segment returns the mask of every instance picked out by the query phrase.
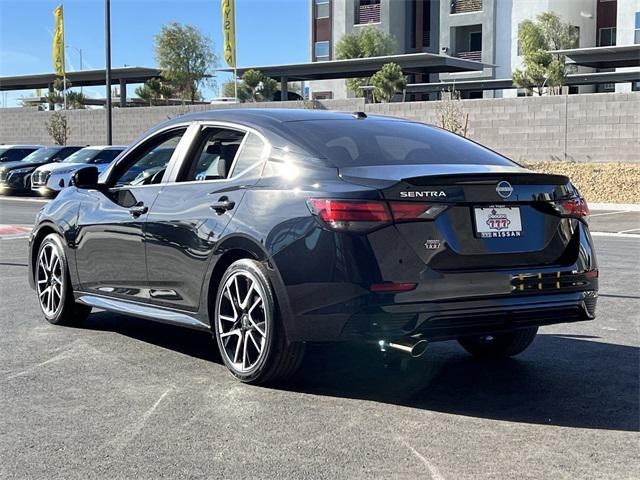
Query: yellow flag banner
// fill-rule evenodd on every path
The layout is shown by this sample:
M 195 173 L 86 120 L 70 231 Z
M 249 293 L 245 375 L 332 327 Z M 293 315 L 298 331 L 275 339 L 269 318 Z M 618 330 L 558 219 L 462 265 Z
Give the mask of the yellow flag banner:
M 230 67 L 235 68 L 236 66 L 236 52 L 235 29 L 235 0 L 222 0 L 223 31 L 224 43 L 224 57 L 226 62 Z
M 56 75 L 64 76 L 65 72 L 64 43 L 64 31 L 63 10 L 63 6 L 61 5 L 54 10 L 55 28 L 53 39 L 53 56 L 54 70 Z

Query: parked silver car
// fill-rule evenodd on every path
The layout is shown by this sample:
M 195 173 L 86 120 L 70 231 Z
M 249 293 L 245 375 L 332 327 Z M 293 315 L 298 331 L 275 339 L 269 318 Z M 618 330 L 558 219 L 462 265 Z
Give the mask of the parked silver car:
M 97 167 L 99 172 L 105 171 L 106 167 L 127 147 L 121 146 L 90 146 L 76 152 L 68 157 L 63 161 L 59 163 L 43 165 L 34 171 L 31 178 L 31 189 L 43 195 L 54 195 L 62 189 L 68 186 L 73 175 L 78 170 L 87 166 L 93 166 Z

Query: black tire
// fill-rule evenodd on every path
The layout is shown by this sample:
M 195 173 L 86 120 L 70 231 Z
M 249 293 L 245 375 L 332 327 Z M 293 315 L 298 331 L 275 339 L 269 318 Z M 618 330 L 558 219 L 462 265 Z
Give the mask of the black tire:
M 36 291 L 40 308 L 46 320 L 50 323 L 57 325 L 75 325 L 84 321 L 91 312 L 91 307 L 79 304 L 74 301 L 67 260 L 61 238 L 56 234 L 48 234 L 41 243 L 35 262 L 34 280 L 36 284 Z M 47 274 L 44 262 L 48 253 L 53 253 L 58 260 L 59 269 L 54 260 L 50 260 L 52 270 L 56 275 Z M 59 297 L 59 306 L 49 309 L 48 296 L 52 296 L 52 301 Z M 47 287 L 51 287 L 48 294 L 44 292 Z M 42 283 L 47 278 L 47 283 Z M 43 252 L 46 253 L 43 259 Z
M 230 265 L 220 281 L 215 300 L 215 308 L 210 316 L 214 333 L 223 361 L 231 373 L 242 382 L 252 384 L 273 384 L 283 382 L 294 374 L 300 366 L 304 353 L 304 343 L 289 343 L 286 338 L 283 325 L 272 288 L 265 267 L 259 262 L 248 259 L 241 259 Z M 238 349 L 243 351 L 240 365 L 238 361 Z M 257 305 L 254 310 L 249 304 Z M 247 358 L 245 367 L 245 354 Z
M 534 340 L 539 327 L 531 327 L 507 333 L 477 337 L 464 337 L 457 340 L 466 351 L 475 356 L 481 358 L 500 358 L 518 355 L 528 348 Z

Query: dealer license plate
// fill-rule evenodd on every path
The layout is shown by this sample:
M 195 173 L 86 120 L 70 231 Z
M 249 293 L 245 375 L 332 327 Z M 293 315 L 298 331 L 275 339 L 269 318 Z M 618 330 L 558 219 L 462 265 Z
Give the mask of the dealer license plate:
M 495 206 L 491 207 L 474 207 L 476 235 L 482 238 L 496 238 L 519 237 L 522 235 L 522 227 L 520 211 L 519 207 L 512 207 Z

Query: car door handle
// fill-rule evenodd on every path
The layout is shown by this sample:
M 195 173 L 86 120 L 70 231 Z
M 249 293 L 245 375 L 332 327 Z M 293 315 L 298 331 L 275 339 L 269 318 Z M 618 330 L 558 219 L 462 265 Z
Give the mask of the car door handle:
M 224 214 L 225 212 L 234 208 L 236 203 L 232 201 L 225 197 L 221 197 L 218 201 L 211 204 L 210 208 L 220 215 Z
M 136 218 L 148 212 L 148 207 L 142 204 L 141 204 L 133 206 L 129 209 L 129 213 L 135 218 Z

